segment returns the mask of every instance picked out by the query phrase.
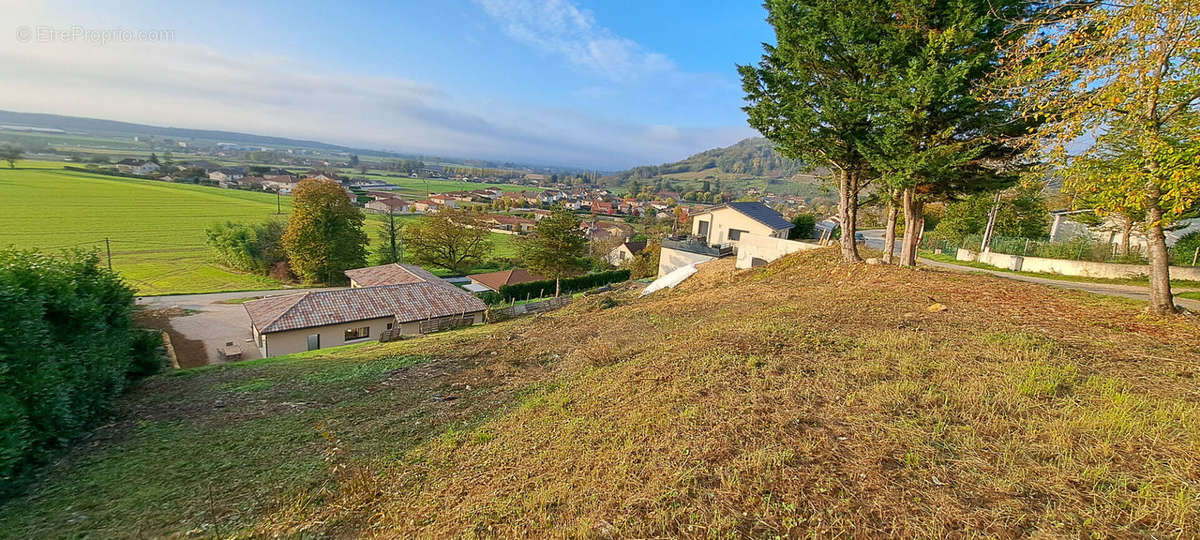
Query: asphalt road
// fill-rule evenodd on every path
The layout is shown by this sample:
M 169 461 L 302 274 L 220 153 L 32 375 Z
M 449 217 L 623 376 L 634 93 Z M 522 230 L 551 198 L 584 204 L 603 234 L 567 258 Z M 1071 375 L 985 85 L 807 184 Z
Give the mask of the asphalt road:
M 1149 288 L 1141 286 L 1080 282 L 1030 276 L 997 270 L 989 270 L 940 262 L 924 258 L 919 258 L 920 263 L 929 266 L 953 271 L 985 273 L 1002 278 L 1100 294 L 1130 298 L 1149 302 Z M 884 251 L 884 230 L 866 230 L 861 232 L 866 240 L 865 244 L 872 249 Z M 1200 301 L 1176 297 L 1174 303 L 1191 311 L 1200 312 Z M 898 245 L 893 253 L 899 254 L 900 250 Z
M 171 329 L 185 338 L 203 343 L 205 358 L 181 358 L 180 362 L 188 365 L 215 364 L 223 363 L 219 353 L 219 348 L 230 342 L 241 348 L 243 361 L 262 357 L 252 338 L 249 318 L 242 304 L 223 304 L 219 301 L 253 297 L 265 297 L 319 290 L 337 290 L 333 289 L 298 289 L 160 296 L 137 297 L 137 304 L 152 309 L 167 309 L 175 307 L 185 310 L 188 314 L 171 318 L 169 322 Z

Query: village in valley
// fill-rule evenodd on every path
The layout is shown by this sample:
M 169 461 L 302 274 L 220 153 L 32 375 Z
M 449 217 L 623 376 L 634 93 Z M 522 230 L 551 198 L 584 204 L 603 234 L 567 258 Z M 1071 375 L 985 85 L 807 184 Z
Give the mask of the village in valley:
M 1105 2 L 1002 0 L 859 2 L 832 0 L 613 5 L 585 0 L 448 0 L 430 3 L 297 5 L 266 0 L 231 11 L 190 5 L 186 27 L 162 5 L 112 6 L 67 0 L 6 9 L 15 27 L 0 44 L 7 71 L 0 97 L 0 538 L 1200 538 L 1200 1 Z

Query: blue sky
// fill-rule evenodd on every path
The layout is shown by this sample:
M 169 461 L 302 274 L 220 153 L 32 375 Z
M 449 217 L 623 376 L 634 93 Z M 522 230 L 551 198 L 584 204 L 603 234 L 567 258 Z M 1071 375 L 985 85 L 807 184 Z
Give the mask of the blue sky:
M 772 35 L 759 3 L 723 1 L 593 2 L 561 0 L 450 0 L 427 2 L 195 2 L 186 4 L 138 2 L 47 2 L 32 7 L 12 0 L 0 0 L 12 27 L 0 41 L 0 64 L 13 67 L 0 90 L 0 109 L 90 116 L 160 125 L 245 131 L 407 152 L 609 169 L 670 161 L 755 134 L 745 123 L 735 64 L 755 61 Z M 169 38 L 116 40 L 102 43 L 76 38 L 19 39 L 20 28 L 144 31 L 170 30 Z

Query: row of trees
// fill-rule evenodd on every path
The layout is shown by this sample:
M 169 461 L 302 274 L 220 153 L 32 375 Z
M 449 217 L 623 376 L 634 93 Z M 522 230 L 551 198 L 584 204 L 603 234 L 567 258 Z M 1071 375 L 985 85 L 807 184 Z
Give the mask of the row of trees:
M 1162 227 L 1200 200 L 1200 139 L 1196 138 L 1200 7 L 1190 0 L 1145 0 L 1125 4 L 1071 1 L 965 0 L 950 2 L 907 0 L 853 2 L 767 0 L 766 5 L 777 38 L 757 65 L 738 66 L 746 93 L 748 122 L 774 143 L 783 156 L 831 169 L 839 192 L 838 217 L 844 229 L 841 244 L 843 261 L 861 261 L 852 238 L 862 191 L 872 187 L 886 198 L 889 208 L 885 251 L 890 260 L 899 213 L 906 219 L 900 264 L 914 265 L 926 202 L 951 200 L 1016 184 L 1025 173 L 1053 170 L 1067 178 L 1067 188 L 1090 195 L 1079 200 L 1101 212 L 1144 214 L 1150 243 L 1152 310 L 1162 313 L 1173 311 Z M 1067 152 L 1068 144 L 1086 135 L 1095 136 L 1096 144 L 1080 152 Z

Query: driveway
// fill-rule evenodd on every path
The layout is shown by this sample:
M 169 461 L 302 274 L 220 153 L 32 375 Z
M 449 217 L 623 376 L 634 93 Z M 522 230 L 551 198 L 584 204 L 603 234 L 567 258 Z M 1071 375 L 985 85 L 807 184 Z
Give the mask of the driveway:
M 243 360 L 260 358 L 261 354 L 252 338 L 249 318 L 242 304 L 228 304 L 219 302 L 252 297 L 265 297 L 320 290 L 337 290 L 333 289 L 301 289 L 161 296 L 138 297 L 135 302 L 146 309 L 165 314 L 154 326 L 166 331 L 171 335 L 181 367 L 194 367 L 203 365 L 224 363 L 218 350 L 230 342 L 241 349 Z

